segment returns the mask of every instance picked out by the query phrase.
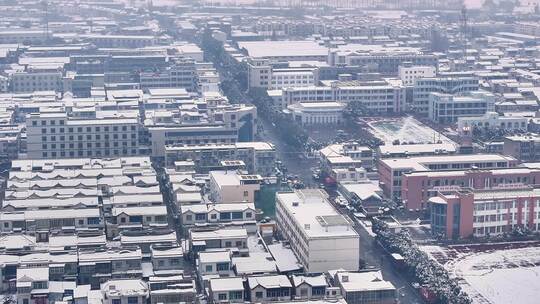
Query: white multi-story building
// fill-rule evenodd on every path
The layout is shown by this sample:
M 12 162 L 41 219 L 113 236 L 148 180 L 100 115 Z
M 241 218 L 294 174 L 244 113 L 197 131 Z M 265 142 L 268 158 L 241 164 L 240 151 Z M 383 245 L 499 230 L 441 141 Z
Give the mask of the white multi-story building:
M 155 44 L 157 40 L 154 36 L 132 35 L 114 35 L 92 34 L 88 34 L 84 35 L 79 35 L 82 39 L 90 42 L 100 47 L 123 48 L 140 48 L 150 46 Z
M 190 91 L 194 91 L 196 87 L 197 78 L 195 62 L 193 60 L 186 59 L 182 60 L 178 60 L 162 70 L 156 71 L 150 71 L 140 72 L 139 76 L 140 80 L 140 89 L 163 88 L 185 88 Z
M 317 84 L 318 78 L 318 73 L 317 68 L 308 68 L 292 68 L 272 69 L 271 80 L 269 87 L 271 89 L 278 89 L 288 87 L 297 87 L 312 86 Z
M 203 115 L 198 111 L 187 111 L 180 113 L 183 116 L 178 120 L 170 119 L 166 123 L 153 122 L 146 125 L 150 136 L 151 151 L 153 157 L 165 157 L 166 151 L 165 146 L 182 145 L 223 144 L 230 144 L 240 141 L 252 141 L 255 134 L 257 113 L 255 106 L 223 104 L 225 105 L 213 105 L 211 100 L 207 97 L 207 114 Z M 167 115 L 172 116 L 172 111 Z
M 282 110 L 293 104 L 304 102 L 321 102 L 328 101 L 341 102 L 347 104 L 352 104 L 372 112 L 385 113 L 394 113 L 403 111 L 405 104 L 405 89 L 400 80 L 388 80 L 379 81 L 334 81 L 324 82 L 325 86 L 292 87 L 286 88 L 280 91 L 270 91 L 275 104 L 281 106 Z
M 516 130 L 523 131 L 527 130 L 528 125 L 530 118 L 519 116 L 503 116 L 495 112 L 487 112 L 483 115 L 474 117 L 458 117 L 457 121 L 458 127 L 458 132 L 461 134 L 471 134 L 475 128 L 480 131 L 502 129 L 510 131 L 514 131 Z
M 262 182 L 262 177 L 258 175 L 249 175 L 241 174 L 235 171 L 210 171 L 210 198 L 217 203 L 237 203 L 241 202 L 254 203 L 256 191 L 260 190 L 260 185 Z
M 436 77 L 417 78 L 414 83 L 412 104 L 409 106 L 409 110 L 422 114 L 429 114 L 429 97 L 430 93 L 461 94 L 479 90 L 479 79 L 471 73 L 467 72 L 457 72 L 455 73 L 448 73 L 444 74 L 442 73 Z
M 337 125 L 343 123 L 343 111 L 345 108 L 345 104 L 338 102 L 311 102 L 307 103 L 297 103 L 289 106 L 288 109 L 291 113 L 293 120 L 303 126 L 314 125 Z
M 53 67 L 50 69 L 46 69 L 42 68 L 38 70 L 30 70 L 22 72 L 17 72 L 10 74 L 10 78 L 11 88 L 14 93 L 22 93 L 38 91 L 55 91 L 59 92 L 63 90 L 62 76 L 63 77 L 62 72 Z
M 495 96 L 491 93 L 483 91 L 477 91 L 475 92 L 471 92 L 467 95 L 455 95 L 440 93 L 431 93 L 429 100 L 429 117 L 432 121 L 443 124 L 454 123 L 458 120 L 459 117 L 475 117 L 483 115 L 487 112 L 494 112 Z
M 279 89 L 289 87 L 302 87 L 313 86 L 317 84 L 319 76 L 319 71 L 317 67 L 310 66 L 302 67 L 281 67 L 273 66 L 268 59 L 251 59 L 247 60 L 249 87 L 252 88 Z
M 266 142 L 238 142 L 230 144 L 213 144 L 195 145 L 169 146 L 165 147 L 165 162 L 168 167 L 172 167 L 176 161 L 181 161 L 192 160 L 197 172 L 205 173 L 218 168 L 223 168 L 222 162 L 227 161 L 241 161 L 245 166 L 245 168 L 249 173 L 258 174 L 265 177 L 273 175 L 275 167 L 276 153 L 274 145 Z
M 399 66 L 398 74 L 404 85 L 408 86 L 412 86 L 416 79 L 428 77 L 435 77 L 436 73 L 436 68 L 433 66 L 414 66 L 409 64 Z
M 65 113 L 37 113 L 27 116 L 27 149 L 29 158 L 64 158 L 133 156 L 138 154 L 139 142 L 138 143 L 139 122 L 137 118 L 78 119 L 73 119 Z
M 338 213 L 328 200 L 326 195 L 320 190 L 298 190 L 294 192 L 279 192 L 276 196 L 276 216 L 279 232 L 290 241 L 291 247 L 307 272 L 323 272 L 334 269 L 358 270 L 360 257 L 359 236 L 349 221 L 342 215 Z
M 436 56 L 432 54 L 423 53 L 420 48 L 412 47 L 393 47 L 384 45 L 364 44 L 345 44 L 335 49 L 330 49 L 328 56 L 328 63 L 331 65 L 338 65 L 343 64 L 355 66 L 372 66 L 376 72 L 386 75 L 390 75 L 394 76 L 398 73 L 399 66 L 406 62 L 420 66 L 436 66 L 438 61 Z

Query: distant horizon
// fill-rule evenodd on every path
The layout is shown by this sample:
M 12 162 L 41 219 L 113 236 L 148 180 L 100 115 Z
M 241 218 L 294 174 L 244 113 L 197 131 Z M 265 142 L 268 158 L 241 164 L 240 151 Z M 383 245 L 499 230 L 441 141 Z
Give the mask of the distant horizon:
M 465 3 L 468 8 L 479 8 L 485 0 L 464 0 Z M 174 2 L 179 2 L 179 0 L 153 0 L 153 4 L 164 5 L 162 4 L 168 5 L 176 3 Z M 232 2 L 239 3 L 243 2 L 248 3 L 253 3 L 257 1 L 255 0 L 215 0 L 215 2 Z

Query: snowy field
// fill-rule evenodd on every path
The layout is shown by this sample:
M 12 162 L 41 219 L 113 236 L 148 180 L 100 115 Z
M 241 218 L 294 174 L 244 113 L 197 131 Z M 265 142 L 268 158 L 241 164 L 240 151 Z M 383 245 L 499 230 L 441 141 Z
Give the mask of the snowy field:
M 425 246 L 421 248 L 442 264 L 456 277 L 462 279 L 462 288 L 474 299 L 474 303 L 509 304 L 527 304 L 540 303 L 540 247 L 516 248 L 512 249 L 490 250 L 483 252 L 477 252 L 469 248 L 451 249 L 434 246 Z
M 366 119 L 365 121 L 370 128 L 370 132 L 376 137 L 382 140 L 387 144 L 392 144 L 393 141 L 398 140 L 402 143 L 430 143 L 439 141 L 439 140 L 445 143 L 453 143 L 450 139 L 441 134 L 410 116 L 405 117 L 395 118 L 382 118 Z

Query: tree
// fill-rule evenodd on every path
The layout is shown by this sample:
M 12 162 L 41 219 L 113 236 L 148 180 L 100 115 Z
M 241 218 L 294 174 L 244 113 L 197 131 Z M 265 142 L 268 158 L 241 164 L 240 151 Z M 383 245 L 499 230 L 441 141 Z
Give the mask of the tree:
M 13 296 L 14 295 L 6 294 L 8 295 L 4 295 L 2 300 L 2 304 L 16 304 L 16 302 Z
M 408 232 L 404 228 L 398 233 L 394 233 L 388 229 L 388 225 L 382 221 L 377 219 L 373 219 L 372 230 L 376 234 L 376 238 L 387 251 L 401 254 L 404 258 L 405 264 L 414 277 L 423 285 L 433 292 L 439 298 L 439 303 L 460 304 L 469 304 L 473 302 L 468 295 L 462 291 L 457 280 L 450 277 L 446 269 L 428 256 L 425 252 L 421 251 L 417 245 L 413 242 Z

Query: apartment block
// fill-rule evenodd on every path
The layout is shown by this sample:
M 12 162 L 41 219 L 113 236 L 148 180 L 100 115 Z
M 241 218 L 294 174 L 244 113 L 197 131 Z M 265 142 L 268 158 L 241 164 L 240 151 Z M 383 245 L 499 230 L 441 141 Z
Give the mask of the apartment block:
M 276 158 L 276 152 L 273 144 L 265 142 L 237 142 L 229 144 L 216 144 L 173 146 L 169 146 L 165 147 L 165 162 L 168 167 L 172 166 L 177 161 L 182 161 L 189 160 L 194 161 L 196 172 L 206 173 L 210 171 L 224 169 L 222 161 L 242 161 L 247 171 L 252 174 L 258 174 L 265 177 L 273 175 Z
M 427 115 L 430 107 L 429 97 L 431 93 L 458 94 L 466 93 L 479 90 L 479 79 L 471 73 L 462 73 L 442 73 L 435 77 L 425 78 L 417 78 L 414 83 L 412 104 L 408 107 L 411 111 Z
M 511 185 L 485 189 L 476 189 L 464 188 L 439 192 L 437 196 L 430 199 L 431 209 L 432 231 L 447 238 L 458 238 L 494 236 L 512 232 L 515 228 L 526 228 L 532 231 L 539 231 L 540 227 L 539 213 L 540 207 L 540 194 L 537 189 L 521 185 Z
M 111 118 L 101 119 L 97 117 L 93 119 L 79 119 L 73 118 L 64 113 L 38 113 L 27 116 L 27 149 L 29 158 L 46 158 L 44 159 L 95 157 L 113 157 L 138 155 L 139 150 L 139 121 L 135 118 Z
M 307 272 L 321 272 L 341 268 L 351 270 L 357 270 L 359 266 L 359 237 L 349 221 L 335 210 L 326 196 L 319 190 L 298 190 L 294 192 L 279 192 L 276 196 L 276 214 L 278 229 L 282 236 L 289 241 L 293 250 Z
M 479 91 L 475 92 L 471 92 L 466 95 L 455 95 L 439 93 L 431 93 L 429 97 L 429 111 L 428 116 L 433 122 L 443 124 L 451 124 L 457 122 L 458 118 L 469 117 L 475 117 L 484 115 L 489 112 L 493 112 L 495 105 L 495 96 L 488 92 Z
M 422 171 L 428 171 L 435 172 L 451 170 L 475 169 L 485 169 L 508 168 L 515 167 L 519 162 L 513 157 L 494 154 L 478 154 L 476 155 L 451 155 L 429 156 L 405 158 L 397 158 L 379 159 L 378 166 L 379 178 L 381 187 L 387 196 L 398 199 L 402 199 L 403 179 L 403 175 L 408 173 Z M 418 205 L 414 204 L 410 206 L 418 209 Z
M 437 195 L 439 191 L 446 189 L 457 189 L 465 187 L 472 189 L 488 189 L 515 185 L 528 185 L 535 186 L 540 183 L 540 172 L 537 168 L 517 167 L 509 168 L 505 167 L 500 168 L 484 169 L 479 169 L 471 168 L 464 170 L 426 171 L 421 171 L 406 173 L 402 175 L 402 199 L 405 205 L 410 209 L 422 209 L 428 207 L 429 199 Z

